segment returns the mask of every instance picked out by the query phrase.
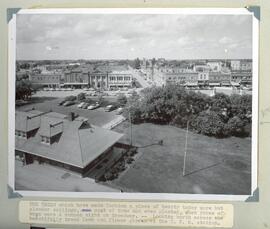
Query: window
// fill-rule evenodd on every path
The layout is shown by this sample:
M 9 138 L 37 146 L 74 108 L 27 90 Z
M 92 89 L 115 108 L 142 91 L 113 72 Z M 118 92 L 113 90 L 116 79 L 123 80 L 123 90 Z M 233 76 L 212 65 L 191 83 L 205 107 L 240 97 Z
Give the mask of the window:
M 50 144 L 50 138 L 45 136 L 41 136 L 41 142 L 45 144 Z

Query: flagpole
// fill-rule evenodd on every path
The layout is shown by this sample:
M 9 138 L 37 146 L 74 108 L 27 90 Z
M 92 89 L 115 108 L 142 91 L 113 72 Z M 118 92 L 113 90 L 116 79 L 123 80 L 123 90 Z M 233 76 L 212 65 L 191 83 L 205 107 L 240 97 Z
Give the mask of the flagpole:
M 185 141 L 185 146 L 184 159 L 183 170 L 182 175 L 185 176 L 186 162 L 187 148 L 188 133 L 189 123 L 189 119 L 187 122 L 186 136 Z

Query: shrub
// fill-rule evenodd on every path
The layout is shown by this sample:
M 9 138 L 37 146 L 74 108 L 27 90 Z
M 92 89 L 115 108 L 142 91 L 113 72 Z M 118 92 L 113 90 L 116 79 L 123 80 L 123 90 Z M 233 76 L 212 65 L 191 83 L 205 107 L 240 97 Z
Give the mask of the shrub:
M 127 97 L 123 94 L 119 94 L 121 95 L 118 95 L 117 99 L 117 103 L 121 106 L 125 106 L 127 102 Z
M 88 98 L 84 100 L 86 101 L 85 102 L 90 104 L 93 103 L 93 100 L 89 98 Z
M 65 97 L 65 101 L 75 101 L 76 100 L 76 96 L 72 96 L 74 95 Z
M 239 116 L 235 116 L 229 120 L 226 124 L 225 126 L 225 130 L 228 136 L 229 135 L 230 135 L 242 137 L 247 136 L 248 134 L 245 129 L 245 122 L 238 117 Z
M 79 93 L 77 96 L 77 100 L 80 101 L 82 101 L 86 98 L 85 93 Z
M 216 112 L 212 111 L 202 111 L 198 116 L 192 123 L 192 126 L 200 133 L 210 136 L 222 137 L 225 135 L 224 130 L 224 124 L 220 116 Z

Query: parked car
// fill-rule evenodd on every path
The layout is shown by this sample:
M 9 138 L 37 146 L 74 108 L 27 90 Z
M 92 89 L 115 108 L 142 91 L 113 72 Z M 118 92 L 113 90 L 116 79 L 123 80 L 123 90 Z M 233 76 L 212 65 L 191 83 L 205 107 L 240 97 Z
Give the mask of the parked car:
M 57 105 L 61 106 L 67 101 L 63 100 L 57 103 L 59 104 Z
M 107 112 L 108 112 L 112 111 L 116 109 L 116 106 L 111 104 L 112 105 L 108 105 L 103 109 Z
M 89 105 L 87 109 L 92 110 L 97 108 L 101 105 L 97 102 L 94 104 Z
M 84 106 L 83 104 L 81 108 L 83 109 L 87 109 L 90 104 L 89 103 L 85 103 Z
M 65 106 L 70 106 L 75 104 L 75 102 L 73 101 L 67 101 L 62 105 Z
M 118 107 L 120 108 L 116 109 L 116 114 L 120 115 L 121 114 L 123 113 L 123 108 L 122 107 Z
M 82 108 L 82 107 L 85 103 L 86 102 L 82 102 L 76 107 L 81 108 Z

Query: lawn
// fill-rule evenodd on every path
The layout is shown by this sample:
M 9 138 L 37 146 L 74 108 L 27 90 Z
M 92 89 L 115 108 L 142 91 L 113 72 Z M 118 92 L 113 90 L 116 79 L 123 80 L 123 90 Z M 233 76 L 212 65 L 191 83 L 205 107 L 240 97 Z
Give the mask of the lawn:
M 189 132 L 188 139 L 188 145 L 186 163 L 186 176 L 182 175 L 186 130 L 166 125 L 157 125 L 146 123 L 133 126 L 132 130 L 133 144 L 139 147 L 139 152 L 131 167 L 125 171 L 116 179 L 108 184 L 128 192 L 170 193 L 186 193 L 190 194 L 194 193 L 205 194 L 231 194 L 238 195 L 250 194 L 251 184 L 251 138 L 238 138 L 234 137 L 219 139 Z M 113 130 L 120 132 L 124 132 L 127 134 L 120 141 L 128 143 L 130 140 L 130 131 L 129 126 L 126 121 Z M 163 145 L 155 144 L 162 139 Z

